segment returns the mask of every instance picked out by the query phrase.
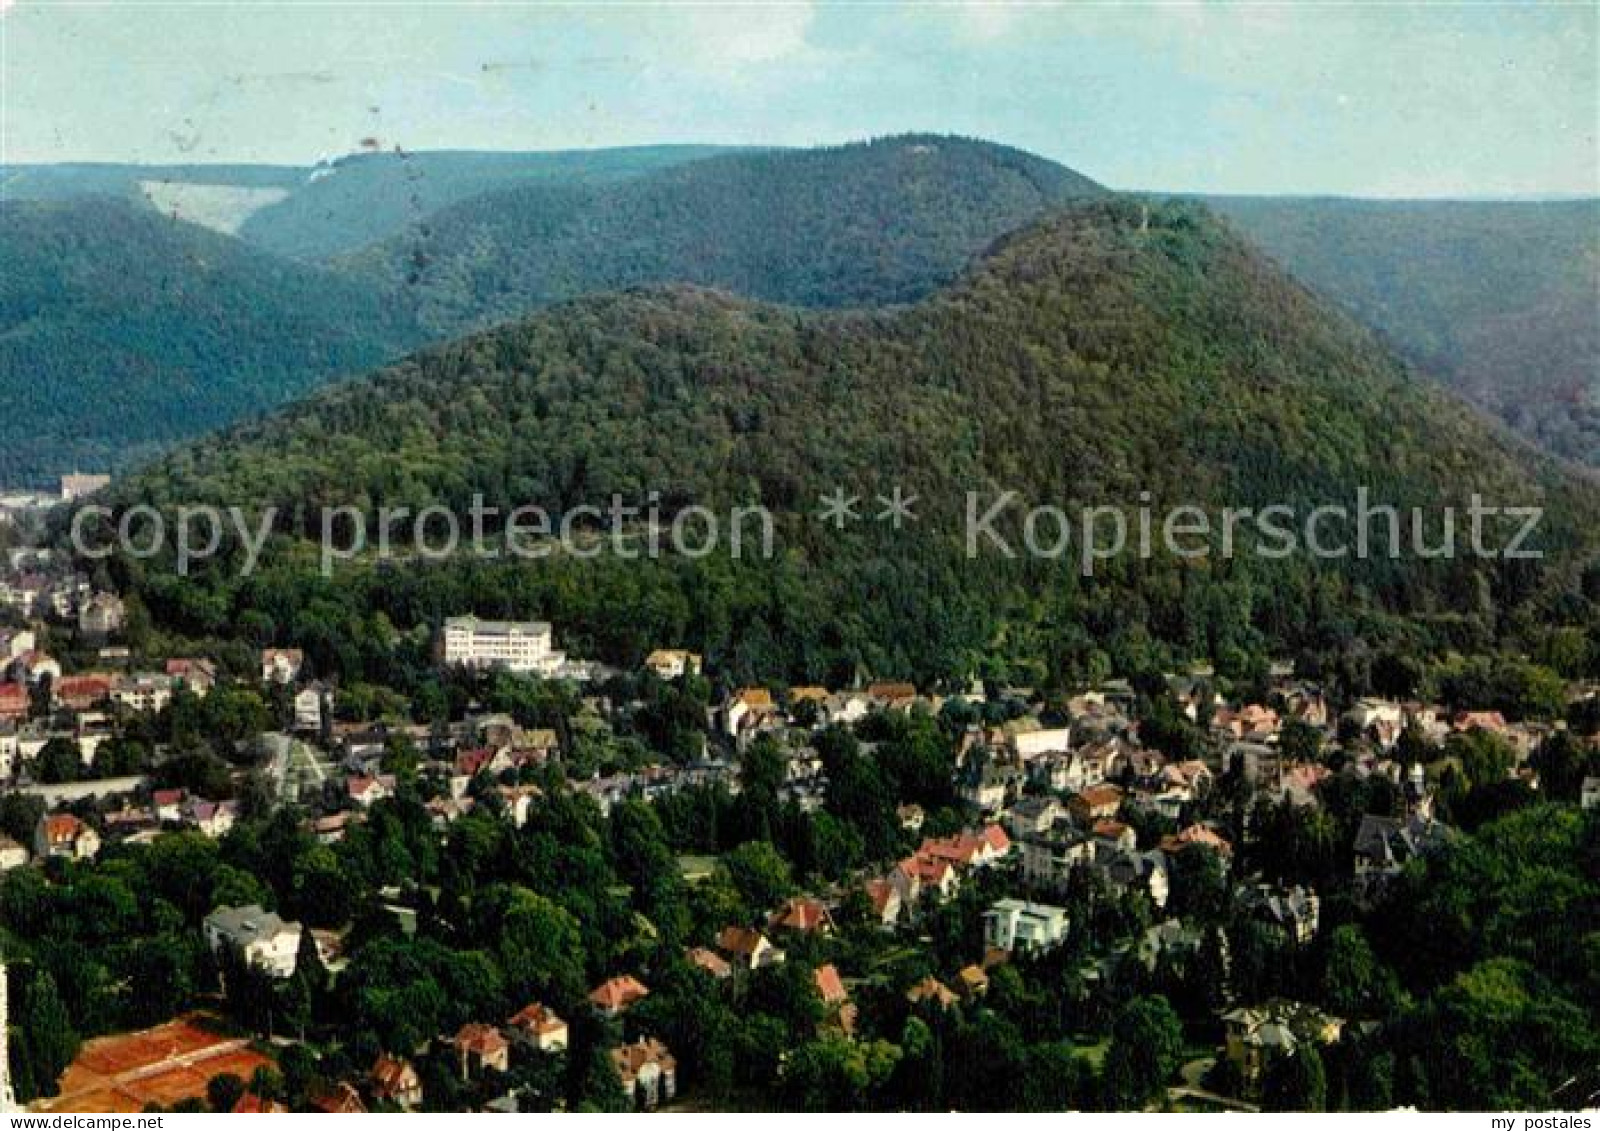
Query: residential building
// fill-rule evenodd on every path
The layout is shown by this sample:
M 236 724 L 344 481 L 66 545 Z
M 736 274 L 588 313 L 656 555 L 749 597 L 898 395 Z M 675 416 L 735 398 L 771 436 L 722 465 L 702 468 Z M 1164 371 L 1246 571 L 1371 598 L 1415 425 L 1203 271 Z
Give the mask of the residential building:
M 984 915 L 985 945 L 1008 951 L 1037 951 L 1050 949 L 1064 940 L 1068 927 L 1067 912 L 1062 907 L 1009 898 L 996 902 Z
M 414 1066 L 407 1060 L 380 1053 L 369 1074 L 370 1088 L 374 1099 L 408 1109 L 419 1107 L 423 1099 L 423 1090 L 420 1078 Z
M 1025 764 L 1035 758 L 1048 753 L 1066 752 L 1071 750 L 1071 728 L 1055 728 L 1021 732 L 1011 735 L 1011 743 L 1017 759 Z
M 199 698 L 204 698 L 215 686 L 217 679 L 216 666 L 210 661 L 205 659 L 187 658 L 177 658 L 167 660 L 164 673 L 173 679 L 175 686 L 181 686 Z
M 720 932 L 717 939 L 717 949 L 732 965 L 747 971 L 783 963 L 785 956 L 784 952 L 772 944 L 765 934 L 754 929 L 737 926 L 728 926 Z
M 122 599 L 111 593 L 96 593 L 83 604 L 78 615 L 79 632 L 84 637 L 94 640 L 102 640 L 121 631 L 125 622 L 126 612 Z
M 1097 820 L 1116 817 L 1123 799 L 1123 791 L 1114 785 L 1099 785 L 1080 791 L 1068 800 L 1068 810 L 1076 821 L 1083 827 L 1089 827 Z
M 1238 1070 L 1245 1096 L 1258 1097 L 1266 1068 L 1277 1057 L 1294 1054 L 1301 1044 L 1328 1045 L 1340 1040 L 1344 1022 L 1308 1004 L 1286 1000 L 1277 1000 L 1258 1007 L 1237 1008 L 1223 1015 L 1225 1030 L 1225 1053 Z
M 563 1052 L 568 1048 L 569 1030 L 567 1022 L 545 1005 L 535 1002 L 523 1008 L 507 1022 L 507 1028 L 515 1041 L 538 1052 Z
M 685 953 L 688 962 L 709 974 L 718 981 L 732 976 L 733 969 L 730 963 L 712 950 L 704 947 L 693 947 Z
M 1431 852 L 1449 839 L 1452 834 L 1447 825 L 1416 813 L 1405 819 L 1368 815 L 1363 817 L 1354 841 L 1354 889 L 1358 899 L 1367 899 L 1399 874 L 1410 859 Z
M 478 1023 L 467 1023 L 447 1043 L 456 1050 L 461 1078 L 467 1080 L 489 1071 L 503 1073 L 509 1070 L 509 1041 L 495 1026 Z
M 60 476 L 59 489 L 61 502 L 70 503 L 99 491 L 109 486 L 112 481 L 110 475 L 75 473 Z
M 631 975 L 622 975 L 608 980 L 590 992 L 589 999 L 598 1012 L 607 1017 L 619 1016 L 649 994 L 649 988 Z
M 702 658 L 699 654 L 679 649 L 660 649 L 649 653 L 644 666 L 659 678 L 668 681 L 677 679 L 687 674 L 698 675 L 702 670 Z
M 137 674 L 117 677 L 112 680 L 109 692 L 110 701 L 126 710 L 141 713 L 158 713 L 171 703 L 174 682 L 171 677 L 163 674 Z
M 1310 943 L 1315 936 L 1319 926 L 1320 900 L 1313 889 L 1298 885 L 1286 888 L 1262 884 L 1245 890 L 1241 897 L 1242 904 L 1248 912 L 1258 919 L 1282 931 L 1292 943 L 1303 945 Z
M 261 679 L 263 683 L 283 685 L 292 685 L 298 681 L 304 666 L 304 655 L 300 649 L 264 649 L 261 654 Z
M 293 730 L 305 732 L 318 732 L 322 730 L 325 713 L 325 700 L 328 694 L 325 688 L 320 684 L 315 684 L 297 692 L 293 702 L 294 716 Z
M 35 830 L 34 855 L 40 859 L 59 859 L 82 860 L 94 857 L 99 851 L 101 843 L 98 833 L 74 814 L 47 814 L 41 818 Z
M 653 1038 L 641 1038 L 634 1043 L 620 1046 L 611 1050 L 611 1057 L 625 1093 L 633 1098 L 638 1107 L 649 1110 L 673 1099 L 676 1094 L 676 1061 L 669 1048 L 662 1042 Z
M 768 925 L 770 929 L 812 934 L 832 934 L 834 930 L 834 921 L 827 907 L 820 901 L 812 898 L 796 897 L 790 899 L 770 917 Z
M 1074 867 L 1088 864 L 1094 858 L 1095 848 L 1092 837 L 1069 820 L 1057 820 L 1048 830 L 1020 838 L 1023 877 L 1030 884 L 1041 887 L 1059 889 L 1065 886 Z
M 219 908 L 207 916 L 203 924 L 204 935 L 213 954 L 220 954 L 224 947 L 232 948 L 244 962 L 278 978 L 288 978 L 294 971 L 302 930 L 301 924 L 286 921 L 256 905 Z

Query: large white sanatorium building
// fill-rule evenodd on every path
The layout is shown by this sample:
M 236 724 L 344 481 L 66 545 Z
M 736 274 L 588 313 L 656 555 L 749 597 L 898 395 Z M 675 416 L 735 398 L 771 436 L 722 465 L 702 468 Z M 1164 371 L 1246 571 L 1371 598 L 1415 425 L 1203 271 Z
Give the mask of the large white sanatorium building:
M 443 663 L 474 668 L 498 668 L 512 672 L 552 676 L 565 664 L 565 653 L 554 650 L 552 625 L 544 622 L 511 622 L 482 620 L 469 616 L 448 619 L 444 624 Z

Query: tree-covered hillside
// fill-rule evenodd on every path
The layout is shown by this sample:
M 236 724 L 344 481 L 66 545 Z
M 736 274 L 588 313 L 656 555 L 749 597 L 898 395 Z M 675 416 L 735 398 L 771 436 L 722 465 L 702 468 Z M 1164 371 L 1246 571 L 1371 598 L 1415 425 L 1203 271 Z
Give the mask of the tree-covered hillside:
M 431 329 L 446 334 L 515 317 L 546 303 L 597 291 L 657 282 L 689 282 L 764 300 L 828 307 L 910 302 L 954 278 L 990 242 L 1065 200 L 1101 192 L 1093 182 L 1053 162 L 991 143 L 949 137 L 903 136 L 844 147 L 731 155 L 693 162 L 611 185 L 535 185 L 481 196 L 430 216 L 412 229 L 350 259 L 348 266 L 379 279 Z
M 359 154 L 307 172 L 292 195 L 253 214 L 239 231 L 242 238 L 277 254 L 318 261 L 387 238 L 438 210 L 481 195 L 520 185 L 599 185 L 620 181 L 728 151 L 726 147 L 668 145 L 597 150 L 513 153 L 434 151 Z
M 1211 203 L 1300 278 L 1385 334 L 1397 349 L 1420 368 L 1553 451 L 1591 465 L 1600 465 L 1600 201 L 1505 203 L 1473 202 L 1391 202 L 1320 199 L 1218 198 Z
M 384 239 L 436 210 L 473 197 L 521 184 L 603 184 L 649 173 L 674 165 L 731 151 L 728 146 L 664 145 L 605 149 L 539 152 L 406 151 L 360 152 L 312 167 L 267 165 L 74 163 L 0 166 L 0 201 L 80 200 L 85 197 L 111 196 L 207 225 L 212 218 L 190 204 L 203 193 L 238 194 L 238 223 L 225 227 L 249 243 L 273 253 L 306 260 L 319 260 Z
M 0 204 L 0 404 L 0 483 L 40 481 L 64 470 L 120 467 L 160 446 L 283 403 L 332 375 L 360 372 L 391 358 L 419 339 L 406 315 L 380 302 L 370 290 L 319 270 L 271 257 L 219 234 L 171 219 L 126 201 L 104 197 Z
M 586 299 L 419 355 L 371 379 L 338 386 L 269 420 L 184 449 L 121 489 L 120 500 L 275 504 L 284 535 L 315 536 L 320 505 L 449 505 L 465 515 L 476 492 L 498 506 L 533 502 L 554 509 L 659 491 L 666 506 L 762 501 L 780 514 L 780 553 L 773 561 L 596 559 L 347 569 L 331 582 L 315 579 L 315 562 L 281 545 L 262 574 L 242 582 L 220 570 L 204 584 L 128 567 L 159 621 L 190 635 L 247 635 L 307 646 L 321 668 L 397 681 L 394 632 L 462 611 L 551 617 L 574 653 L 629 661 L 666 641 L 695 647 L 737 677 L 846 678 L 858 670 L 932 678 L 999 670 L 1029 679 L 1145 669 L 1181 656 L 1258 657 L 1271 650 L 1400 639 L 1419 648 L 1478 647 L 1546 623 L 1594 624 L 1595 574 L 1578 579 L 1600 512 L 1596 489 L 1545 463 L 1400 367 L 1369 334 L 1293 283 L 1198 206 L 1109 201 L 1075 206 L 1008 239 L 953 289 L 898 312 L 805 313 L 680 286 Z M 1031 505 L 1123 504 L 1234 506 L 1353 504 L 1362 485 L 1376 502 L 1428 507 L 1431 545 L 1445 504 L 1463 508 L 1474 491 L 1497 504 L 1544 504 L 1545 563 L 1373 561 L 1115 559 L 1082 580 L 1076 559 L 1042 562 L 963 553 L 964 492 L 1014 490 Z M 919 496 L 918 521 L 899 533 L 872 521 L 838 534 L 810 516 L 835 485 L 871 499 L 898 486 Z

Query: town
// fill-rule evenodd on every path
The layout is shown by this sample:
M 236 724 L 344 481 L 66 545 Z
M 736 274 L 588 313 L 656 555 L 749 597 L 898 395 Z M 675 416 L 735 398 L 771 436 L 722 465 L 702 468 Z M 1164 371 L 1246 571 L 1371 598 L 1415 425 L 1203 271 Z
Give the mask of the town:
M 798 1108 L 987 1108 L 1002 1076 L 1009 1106 L 1045 1109 L 1306 1110 L 1387 1106 L 1425 1086 L 1440 1103 L 1460 1102 L 1443 1070 L 1401 1059 L 1409 985 L 1382 955 L 1439 910 L 1441 863 L 1478 828 L 1521 816 L 1591 830 L 1600 801 L 1600 698 L 1595 687 L 1529 664 L 1433 680 L 1434 699 L 1414 696 L 1416 673 L 1380 660 L 1361 695 L 1343 698 L 1289 661 L 1222 677 L 1208 664 L 1059 691 L 980 683 L 938 691 L 872 678 L 853 686 L 727 686 L 701 656 L 665 640 L 631 671 L 567 656 L 552 624 L 449 616 L 433 629 L 439 685 L 429 701 L 324 678 L 296 648 L 155 656 L 137 604 L 96 587 L 56 553 L 12 548 L 0 583 L 0 915 L 27 960 L 12 959 L 8 1093 L 37 1111 L 649 1109 L 777 1097 Z

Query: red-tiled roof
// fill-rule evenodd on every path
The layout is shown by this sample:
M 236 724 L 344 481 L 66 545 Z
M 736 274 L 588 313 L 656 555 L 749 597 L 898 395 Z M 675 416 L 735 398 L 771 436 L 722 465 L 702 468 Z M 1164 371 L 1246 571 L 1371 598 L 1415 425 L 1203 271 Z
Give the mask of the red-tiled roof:
M 610 979 L 591 992 L 588 999 L 600 1008 L 615 1012 L 626 1008 L 649 994 L 649 988 L 629 974 Z
M 848 995 L 839 972 L 833 964 L 829 963 L 817 968 L 814 973 L 814 978 L 818 992 L 825 1004 L 832 1006 L 840 1004 L 848 1000 Z
M 509 1047 L 505 1038 L 496 1027 L 480 1023 L 468 1023 L 461 1028 L 456 1035 L 453 1042 L 459 1049 L 483 1056 L 496 1055 Z

